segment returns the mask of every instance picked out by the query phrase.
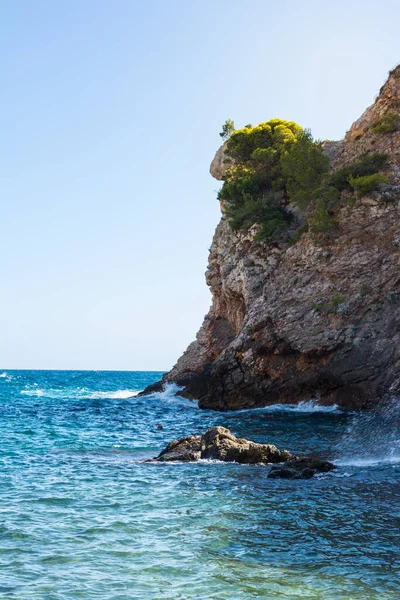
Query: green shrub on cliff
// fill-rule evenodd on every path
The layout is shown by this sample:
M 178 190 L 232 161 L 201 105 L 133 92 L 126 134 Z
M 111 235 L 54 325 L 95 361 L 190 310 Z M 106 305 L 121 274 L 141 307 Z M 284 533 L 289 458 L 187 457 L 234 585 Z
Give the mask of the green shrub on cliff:
M 286 190 L 289 200 L 293 202 L 300 208 L 305 208 L 318 196 L 318 192 L 321 188 L 321 182 L 329 167 L 329 159 L 323 152 L 321 143 L 313 141 L 312 137 L 309 131 L 301 131 L 298 136 L 296 143 L 291 146 L 281 157 L 282 172 L 286 183 Z
M 357 197 L 360 198 L 368 193 L 377 189 L 380 184 L 389 182 L 387 181 L 389 180 L 380 173 L 375 173 L 369 176 L 357 177 L 349 176 L 349 183 L 353 189 L 357 192 Z
M 337 291 L 335 291 L 332 296 L 330 300 L 326 302 L 318 301 L 312 301 L 312 308 L 318 312 L 327 313 L 340 312 L 340 308 L 345 302 L 345 298 Z
M 333 231 L 338 228 L 339 223 L 334 219 L 332 211 L 329 207 L 329 203 L 322 195 L 315 203 L 315 207 L 308 220 L 308 228 L 310 232 L 317 236 Z
M 247 168 L 243 165 L 239 165 L 232 168 L 229 175 L 225 181 L 218 195 L 218 199 L 227 201 L 234 205 L 240 206 L 243 202 L 244 198 L 250 196 L 253 198 L 259 198 L 272 184 L 272 179 L 270 173 L 266 170 L 262 169 L 256 170 Z
M 384 153 L 367 153 L 360 155 L 359 160 L 333 173 L 330 177 L 328 183 L 340 191 L 350 188 L 349 177 L 362 177 L 372 175 L 379 172 L 385 165 L 387 161 L 387 155 Z
M 374 124 L 370 129 L 375 133 L 390 133 L 398 130 L 400 123 L 400 117 L 395 113 L 390 111 L 385 114 L 379 119 Z
M 237 205 L 228 205 L 227 214 L 230 224 L 233 229 L 248 229 L 257 222 L 259 230 L 254 238 L 260 241 L 272 242 L 278 233 L 289 224 L 292 219 L 292 215 L 277 203 L 271 195 L 267 195 L 258 199 L 255 199 L 249 194 L 243 196 L 243 201 Z

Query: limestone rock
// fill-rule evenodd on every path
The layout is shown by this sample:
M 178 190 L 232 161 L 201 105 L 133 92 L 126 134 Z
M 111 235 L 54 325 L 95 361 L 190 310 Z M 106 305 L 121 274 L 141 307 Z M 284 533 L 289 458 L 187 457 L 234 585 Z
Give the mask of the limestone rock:
M 227 157 L 225 153 L 227 142 L 225 142 L 217 151 L 215 156 L 210 166 L 210 174 L 216 179 L 220 181 L 225 179 L 226 173 L 232 161 Z
M 229 462 L 235 462 L 247 464 L 257 464 L 261 463 L 266 464 L 271 463 L 282 462 L 292 457 L 291 453 L 287 451 L 280 451 L 273 445 L 269 445 L 257 443 L 244 439 L 233 436 L 229 430 L 222 427 L 213 427 L 202 436 L 201 441 L 201 458 L 208 459 L 214 459 Z
M 286 450 L 282 451 L 278 450 L 275 446 L 271 445 L 256 443 L 245 439 L 237 438 L 227 429 L 222 427 L 213 427 L 202 436 L 191 436 L 179 439 L 169 443 L 167 446 L 154 460 L 161 462 L 184 461 L 195 461 L 201 459 L 209 459 L 220 460 L 226 462 L 237 462 L 243 464 L 266 464 L 286 461 L 294 457 L 292 454 Z
M 200 448 L 201 436 L 192 435 L 170 442 L 164 450 L 158 455 L 157 460 L 161 462 L 171 462 L 178 461 L 189 462 L 197 460 L 200 458 Z

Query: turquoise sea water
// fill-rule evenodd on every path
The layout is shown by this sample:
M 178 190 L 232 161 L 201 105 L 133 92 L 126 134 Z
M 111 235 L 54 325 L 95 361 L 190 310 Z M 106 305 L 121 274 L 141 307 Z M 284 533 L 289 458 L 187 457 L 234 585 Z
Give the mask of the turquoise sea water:
M 398 600 L 400 596 L 400 550 L 399 546 L 400 472 L 399 406 L 396 401 L 377 414 L 361 415 L 316 407 L 310 402 L 297 407 L 284 407 L 227 413 L 200 411 L 195 404 L 175 397 L 172 390 L 145 398 L 128 398 L 158 378 L 160 373 L 116 372 L 6 371 L 0 374 L 1 459 L 0 464 L 0 598 L 24 600 L 131 600 L 297 599 L 340 600 Z M 226 426 L 236 434 L 301 453 L 316 452 L 338 463 L 338 470 L 306 481 L 267 479 L 269 467 L 203 462 L 195 464 L 148 464 L 142 460 L 156 455 L 171 439 L 192 433 L 201 433 L 214 424 Z

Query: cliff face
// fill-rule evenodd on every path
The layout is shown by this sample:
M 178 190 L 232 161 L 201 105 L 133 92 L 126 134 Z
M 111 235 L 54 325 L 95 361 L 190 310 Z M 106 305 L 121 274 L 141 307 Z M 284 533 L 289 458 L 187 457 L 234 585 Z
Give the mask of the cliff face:
M 206 278 L 213 295 L 212 306 L 196 338 L 164 380 L 184 386 L 181 395 L 198 400 L 201 407 L 222 410 L 261 406 L 281 402 L 291 403 L 314 397 L 324 404 L 336 403 L 345 407 L 363 407 L 376 402 L 386 395 L 400 391 L 400 131 L 374 133 L 371 127 L 387 113 L 400 115 L 400 65 L 390 75 L 375 102 L 350 129 L 342 142 L 327 142 L 325 149 L 331 160 L 332 172 L 353 162 L 364 152 L 386 152 L 389 158 L 384 171 L 389 183 L 359 199 L 344 191 L 335 217 L 339 223 L 338 231 L 329 241 L 319 242 L 306 232 L 295 244 L 265 244 L 254 241 L 254 231 L 233 231 L 223 214 L 213 239 Z M 222 146 L 212 164 L 211 172 L 218 180 L 225 177 L 224 150 Z

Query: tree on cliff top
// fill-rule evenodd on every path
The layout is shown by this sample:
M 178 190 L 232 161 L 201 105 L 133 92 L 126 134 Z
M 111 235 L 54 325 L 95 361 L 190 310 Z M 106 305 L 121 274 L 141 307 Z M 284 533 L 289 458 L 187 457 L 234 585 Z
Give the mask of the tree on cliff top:
M 235 128 L 233 120 L 229 119 L 228 118 L 222 126 L 222 130 L 219 134 L 220 136 L 224 141 L 228 139 L 232 134 L 235 130 Z

